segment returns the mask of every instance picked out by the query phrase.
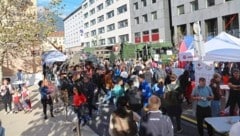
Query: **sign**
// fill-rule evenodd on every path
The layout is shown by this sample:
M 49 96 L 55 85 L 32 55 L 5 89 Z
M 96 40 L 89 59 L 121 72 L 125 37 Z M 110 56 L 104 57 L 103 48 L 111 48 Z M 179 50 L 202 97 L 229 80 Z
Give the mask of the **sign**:
M 195 61 L 197 62 L 192 62 L 194 63 L 195 73 L 195 77 L 196 87 L 199 83 L 199 78 L 202 77 L 206 79 L 206 85 L 209 85 L 214 73 L 214 66 L 213 62 L 209 61 Z
M 167 50 L 166 53 L 168 55 L 173 55 L 173 54 L 172 50 Z
M 159 61 L 159 54 L 154 54 L 153 58 L 155 62 L 156 61 Z

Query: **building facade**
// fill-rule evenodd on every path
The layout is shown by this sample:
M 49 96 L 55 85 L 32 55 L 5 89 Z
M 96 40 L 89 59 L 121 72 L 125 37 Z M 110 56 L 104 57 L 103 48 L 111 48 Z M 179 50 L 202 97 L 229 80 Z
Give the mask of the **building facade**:
M 161 42 L 170 41 L 171 41 L 170 23 L 169 10 L 169 5 L 167 0 L 130 0 L 131 14 L 132 40 L 135 43 Z
M 192 35 L 194 34 L 193 27 L 193 23 L 197 21 L 199 21 L 201 28 L 202 34 L 205 41 L 219 34 L 220 32 L 225 31 L 228 33 L 237 37 L 240 37 L 240 29 L 239 31 L 240 25 L 240 1 L 238 0 L 171 0 L 172 18 L 172 24 L 174 28 L 174 33 L 176 37 L 180 37 L 186 35 Z
M 54 32 L 50 34 L 47 38 L 47 39 L 42 45 L 42 50 L 45 51 L 56 50 L 56 49 L 61 51 L 64 52 L 64 32 L 62 31 L 57 31 L 59 32 Z
M 67 50 L 68 48 L 68 52 L 72 52 L 77 49 L 82 49 L 83 47 L 83 46 L 82 42 L 84 37 L 83 25 L 84 24 L 83 19 L 83 15 L 82 6 L 81 6 L 74 11 L 67 17 L 64 20 L 64 45 Z

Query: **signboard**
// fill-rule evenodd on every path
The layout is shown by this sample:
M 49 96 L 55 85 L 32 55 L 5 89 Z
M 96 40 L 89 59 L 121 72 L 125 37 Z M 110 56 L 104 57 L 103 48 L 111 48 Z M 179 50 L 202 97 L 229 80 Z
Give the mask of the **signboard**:
M 159 54 L 154 54 L 153 58 L 155 62 L 156 61 L 159 61 Z
M 172 50 L 167 50 L 166 53 L 168 55 L 173 55 L 173 54 Z
M 196 86 L 197 86 L 199 82 L 199 78 L 202 77 L 204 77 L 206 80 L 206 85 L 209 85 L 214 73 L 214 66 L 213 62 L 207 61 L 196 61 L 195 63 L 194 61 L 195 74 L 195 78 Z

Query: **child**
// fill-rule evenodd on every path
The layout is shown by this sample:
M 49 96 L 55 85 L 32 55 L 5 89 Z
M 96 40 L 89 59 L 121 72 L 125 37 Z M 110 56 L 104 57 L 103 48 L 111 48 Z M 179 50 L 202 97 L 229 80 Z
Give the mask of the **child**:
M 24 105 L 25 112 L 26 111 L 32 111 L 31 103 L 30 98 L 30 92 L 27 88 L 26 83 L 22 88 L 22 98 Z
M 22 107 L 21 101 L 20 103 L 21 94 L 16 90 L 13 95 L 14 111 L 14 113 L 18 113 L 19 110 L 20 112 L 23 108 Z

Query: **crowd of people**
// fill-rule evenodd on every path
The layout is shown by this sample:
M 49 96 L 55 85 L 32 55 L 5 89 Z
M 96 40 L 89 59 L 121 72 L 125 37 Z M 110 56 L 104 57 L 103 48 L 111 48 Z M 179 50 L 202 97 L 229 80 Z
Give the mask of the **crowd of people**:
M 98 113 L 99 109 L 99 104 L 110 104 L 114 105 L 114 110 L 110 117 L 109 128 L 109 134 L 112 136 L 133 136 L 137 135 L 144 136 L 148 135 L 155 136 L 159 135 L 172 136 L 176 133 L 182 133 L 183 129 L 181 125 L 182 105 L 185 101 L 186 105 L 191 105 L 195 100 L 196 104 L 196 116 L 198 131 L 200 136 L 204 134 L 203 128 L 204 118 L 209 117 L 215 117 L 220 116 L 221 110 L 221 98 L 224 96 L 225 90 L 220 88 L 221 84 L 229 85 L 230 89 L 230 93 L 226 107 L 230 107 L 229 115 L 235 115 L 235 105 L 240 106 L 240 87 L 239 68 L 237 64 L 230 65 L 226 62 L 224 66 L 219 65 L 216 69 L 210 84 L 206 84 L 206 79 L 202 77 L 196 80 L 194 76 L 194 65 L 190 62 L 184 67 L 185 71 L 178 77 L 172 70 L 172 66 L 160 64 L 152 60 L 145 62 L 138 60 L 137 61 L 131 60 L 123 62 L 119 60 L 112 64 L 107 61 L 103 61 L 96 65 L 90 62 L 87 62 L 71 66 L 67 65 L 63 67 L 58 63 L 53 64 L 51 68 L 44 66 L 43 72 L 44 76 L 43 80 L 38 83 L 41 96 L 41 102 L 43 106 L 44 119 L 48 119 L 47 112 L 47 105 L 50 105 L 50 115 L 54 118 L 53 109 L 54 101 L 58 102 L 60 100 L 67 106 L 71 106 L 78 118 L 79 125 L 86 125 L 93 116 L 94 112 Z M 11 103 L 14 102 L 14 113 L 23 110 L 28 111 L 32 110 L 31 106 L 30 93 L 25 85 L 21 86 L 21 90 L 18 91 L 11 87 L 10 82 L 5 78 L 1 87 L 1 93 L 6 113 L 12 110 Z M 213 128 L 207 123 L 208 133 L 211 136 L 213 135 Z M 198 86 L 193 87 L 193 81 L 198 82 Z

